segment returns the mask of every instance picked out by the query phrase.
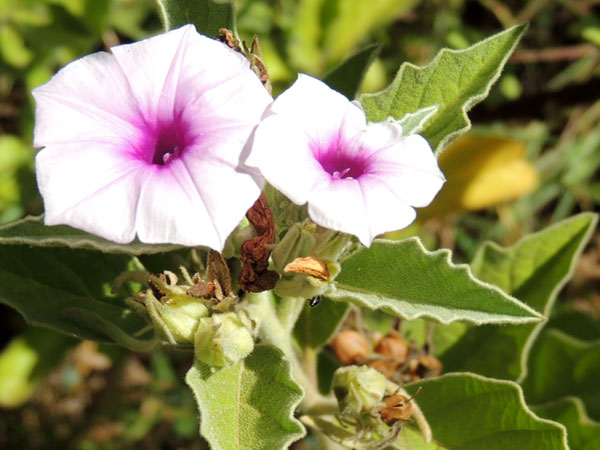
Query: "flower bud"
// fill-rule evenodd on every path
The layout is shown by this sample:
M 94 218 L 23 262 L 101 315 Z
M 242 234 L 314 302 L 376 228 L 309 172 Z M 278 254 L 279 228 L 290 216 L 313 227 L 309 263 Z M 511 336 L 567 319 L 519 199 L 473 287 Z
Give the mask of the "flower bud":
M 305 257 L 310 255 L 315 245 L 315 235 L 316 225 L 308 221 L 301 223 L 296 223 L 290 228 L 279 243 L 272 252 L 271 257 L 275 267 L 281 274 L 285 266 L 298 257 Z
M 251 353 L 254 347 L 254 342 L 251 333 L 236 314 L 232 312 L 218 314 L 201 319 L 195 337 L 195 357 L 199 360 L 211 366 L 222 367 L 232 365 L 243 359 Z
M 338 261 L 341 256 L 345 253 L 352 244 L 352 240 L 351 236 L 327 229 L 318 227 L 316 235 L 316 241 L 315 248 L 313 251 L 316 255 L 323 259 L 328 259 L 334 261 Z
M 385 392 L 387 381 L 384 375 L 373 369 L 366 366 L 350 366 L 337 369 L 334 375 L 333 382 L 333 390 L 338 402 L 340 411 L 344 416 L 358 417 L 363 413 L 368 411 L 381 401 Z
M 177 344 L 192 343 L 200 320 L 208 315 L 208 309 L 202 302 L 196 299 L 190 298 L 167 299 L 164 303 L 156 299 L 151 290 L 148 290 L 145 297 L 144 303 L 154 325 L 158 332 L 167 340 L 173 344 Z

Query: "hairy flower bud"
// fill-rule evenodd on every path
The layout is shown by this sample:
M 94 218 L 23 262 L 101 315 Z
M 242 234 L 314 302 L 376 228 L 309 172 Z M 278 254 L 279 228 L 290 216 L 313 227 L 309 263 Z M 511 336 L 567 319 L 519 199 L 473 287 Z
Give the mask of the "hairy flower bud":
M 307 220 L 292 225 L 273 251 L 271 256 L 275 267 L 280 273 L 283 272 L 285 266 L 297 258 L 309 256 L 313 250 L 316 241 L 315 238 L 316 225 Z
M 190 343 L 194 341 L 194 336 L 199 324 L 199 320 L 208 315 L 208 308 L 200 301 L 192 298 L 188 299 L 184 298 L 169 299 L 164 303 L 156 299 L 151 290 L 147 290 L 144 302 L 147 310 L 155 327 L 164 338 L 173 344 L 179 344 Z
M 195 357 L 199 360 L 211 366 L 215 366 L 220 367 L 232 365 L 244 358 L 251 353 L 254 347 L 254 342 L 251 333 L 236 314 L 232 312 L 218 314 L 201 319 L 195 337 Z
M 363 413 L 368 411 L 379 402 L 381 401 L 384 395 L 387 383 L 386 377 L 374 369 L 364 366 L 349 366 L 337 369 L 334 375 L 333 382 L 333 390 L 338 402 L 340 411 L 344 416 L 358 417 Z

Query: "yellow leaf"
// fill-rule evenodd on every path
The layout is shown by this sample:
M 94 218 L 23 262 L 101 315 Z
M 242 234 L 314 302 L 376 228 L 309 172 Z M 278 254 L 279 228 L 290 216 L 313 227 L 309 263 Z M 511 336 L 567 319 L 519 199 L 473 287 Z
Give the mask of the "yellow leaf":
M 507 202 L 529 193 L 535 189 L 538 183 L 538 172 L 524 157 L 526 149 L 522 143 L 514 139 L 467 134 L 458 139 L 442 153 L 439 159 L 440 166 L 448 180 L 432 204 L 419 211 L 418 218 L 422 221 L 435 216 L 442 216 L 460 210 L 479 210 Z

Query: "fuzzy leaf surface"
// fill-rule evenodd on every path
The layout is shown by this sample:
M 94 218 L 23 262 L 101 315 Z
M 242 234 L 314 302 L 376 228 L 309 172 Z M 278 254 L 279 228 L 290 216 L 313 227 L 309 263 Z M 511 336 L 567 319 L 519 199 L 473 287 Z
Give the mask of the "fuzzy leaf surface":
M 160 14 L 163 25 L 166 31 L 174 29 L 190 23 L 195 25 L 198 32 L 209 37 L 215 37 L 219 35 L 219 28 L 225 28 L 235 32 L 235 12 L 233 2 L 229 1 L 197 0 L 157 0 Z
M 512 247 L 504 248 L 492 243 L 485 243 L 476 254 L 472 264 L 473 272 L 481 279 L 498 286 L 508 293 L 518 298 L 537 311 L 548 317 L 558 293 L 571 277 L 578 257 L 583 250 L 597 224 L 597 216 L 590 213 L 582 213 L 534 234 L 525 237 Z M 535 325 L 498 327 L 488 326 L 470 328 L 455 345 L 450 348 L 440 357 L 446 371 L 471 371 L 490 377 L 517 380 L 524 378 L 527 372 L 527 358 L 531 347 L 544 324 L 540 323 Z
M 136 263 L 134 257 L 63 248 L 39 248 L 22 245 L 0 245 L 0 301 L 14 308 L 31 324 L 48 327 L 76 337 L 103 342 L 114 342 L 135 350 L 146 350 L 154 345 L 154 340 L 146 335 L 147 339 L 132 337 L 147 325 L 146 321 L 127 307 L 124 299 L 132 294 L 125 285 L 117 294 L 111 294 L 111 284 L 122 271 L 133 269 Z
M 67 247 L 72 249 L 95 250 L 106 253 L 118 253 L 131 255 L 152 254 L 161 253 L 181 249 L 181 246 L 170 244 L 144 244 L 136 240 L 129 244 L 119 244 L 65 225 L 49 226 L 44 225 L 42 216 L 32 216 L 7 224 L 0 227 L 0 244 L 25 245 L 39 247 Z
M 200 431 L 203 437 L 207 439 L 213 449 L 286 449 L 293 442 L 304 436 L 305 430 L 301 423 L 292 416 L 303 395 L 303 390 L 292 378 L 289 363 L 278 349 L 265 345 L 257 345 L 249 356 L 235 365 L 212 372 L 211 367 L 197 361 L 186 375 L 186 381 L 194 393 L 200 412 Z
M 537 417 L 525 404 L 520 386 L 510 381 L 488 379 L 474 374 L 456 373 L 409 384 L 404 388 L 413 395 L 419 387 L 423 387 L 416 400 L 432 430 L 433 440 L 441 448 L 468 450 L 482 449 L 491 450 L 505 450 L 511 448 L 522 450 L 555 449 L 567 450 L 566 431 L 562 425 Z
M 421 108 L 414 112 L 405 114 L 402 118 L 398 120 L 399 123 L 402 127 L 402 135 L 418 134 L 423 130 L 429 120 L 436 114 L 439 109 L 438 104 Z
M 389 314 L 409 320 L 426 317 L 445 323 L 462 320 L 477 324 L 492 323 L 508 323 L 519 324 L 539 321 L 542 316 L 494 286 L 483 282 L 474 277 L 468 265 L 454 265 L 450 259 L 451 253 L 447 250 L 427 251 L 416 237 L 401 241 L 375 240 L 370 248 L 361 248 L 342 261 L 342 270 L 336 279 L 336 289 L 326 294 L 329 299 L 347 301 L 372 309 L 380 309 Z
M 451 141 L 468 130 L 471 125 L 467 112 L 488 95 L 491 86 L 498 78 L 508 58 L 515 48 L 526 28 L 526 25 L 517 25 L 462 50 L 443 49 L 428 66 L 420 67 L 407 63 L 403 64 L 391 85 L 378 93 L 361 95 L 360 99 L 369 120 L 375 122 L 384 120 L 390 116 L 399 119 L 424 107 L 439 104 L 439 111 L 429 122 L 421 134 L 426 137 L 436 152 L 440 153 Z

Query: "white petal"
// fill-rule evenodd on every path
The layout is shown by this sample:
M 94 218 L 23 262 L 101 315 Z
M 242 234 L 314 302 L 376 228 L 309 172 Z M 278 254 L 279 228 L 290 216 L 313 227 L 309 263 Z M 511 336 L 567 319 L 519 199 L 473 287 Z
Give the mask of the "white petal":
M 324 227 L 354 235 L 366 246 L 370 246 L 373 239 L 378 235 L 385 232 L 404 228 L 414 221 L 416 214 L 415 210 L 407 205 L 396 197 L 380 184 L 362 183 L 362 180 L 334 180 L 323 184 L 313 192 L 308 206 L 309 215 L 314 222 Z
M 83 150 L 80 144 L 63 144 L 58 147 L 47 147 L 36 155 L 36 170 L 39 189 L 44 199 L 46 225 L 67 224 L 116 242 L 123 243 L 130 242 L 135 237 L 135 209 L 141 183 L 145 176 L 145 164 L 114 152 L 105 144 L 90 144 Z
M 212 161 L 208 158 L 196 158 L 189 152 L 182 158 L 174 161 L 167 167 L 154 167 L 151 179 L 143 187 L 140 198 L 136 226 L 140 240 L 149 243 L 161 243 L 166 242 L 192 246 L 205 246 L 221 251 L 228 236 L 238 224 L 260 194 L 262 187 L 261 181 L 232 167 L 224 165 L 221 161 Z
M 268 114 L 276 114 L 281 115 L 298 127 L 302 128 L 310 136 L 312 141 L 322 147 L 328 144 L 332 135 L 339 135 L 341 127 L 352 131 L 352 136 L 366 127 L 366 119 L 362 109 L 351 103 L 348 99 L 319 80 L 304 74 L 299 74 L 296 82 L 276 99 L 268 110 Z
M 221 129 L 244 125 L 254 128 L 259 121 L 265 109 L 273 100 L 251 68 L 247 59 L 218 41 L 193 33 L 188 38 L 186 44 L 186 56 L 182 64 L 183 67 L 177 83 L 176 104 L 176 111 L 181 112 L 186 120 L 196 122 L 202 125 L 202 131 Z M 247 129 L 246 138 L 252 130 Z
M 402 139 L 396 144 L 385 148 L 376 152 L 369 157 L 369 179 L 375 179 L 381 184 L 385 184 L 396 196 L 412 206 L 423 207 L 429 204 L 437 194 L 446 180 L 438 166 L 437 161 L 427 141 L 419 135 L 411 135 Z
M 60 71 L 46 84 L 33 90 L 32 94 L 36 101 L 36 117 L 34 135 L 34 146 L 38 147 L 89 140 L 118 141 L 126 140 L 135 141 L 138 132 L 136 124 L 140 120 L 137 105 L 130 92 L 128 81 L 123 75 L 113 56 L 107 53 L 99 52 L 72 62 Z
M 257 167 L 268 182 L 283 193 L 293 202 L 300 205 L 307 202 L 312 191 L 315 187 L 331 177 L 323 169 L 312 153 L 308 135 L 299 127 L 282 116 L 276 115 L 264 119 L 257 129 L 251 142 L 252 150 L 245 162 L 248 166 Z
M 172 104 L 175 94 L 174 90 L 185 51 L 185 43 L 189 36 L 195 34 L 193 25 L 188 25 L 148 39 L 130 44 L 122 45 L 111 48 L 112 53 L 118 64 L 122 73 L 127 77 L 133 97 L 139 106 L 140 111 L 147 122 L 154 123 L 158 117 L 159 103 L 162 98 L 171 103 L 164 108 L 173 112 Z
M 314 222 L 324 227 L 354 235 L 365 245 L 369 246 L 373 238 L 370 228 L 368 216 L 368 208 L 364 201 L 360 185 L 357 180 L 345 179 L 343 180 L 330 180 L 322 184 L 316 189 L 312 193 L 308 206 L 309 215 Z
M 363 196 L 363 200 L 367 207 L 367 214 L 371 236 L 371 240 L 383 233 L 391 231 L 403 229 L 412 223 L 416 217 L 416 211 L 407 204 L 392 191 L 388 189 L 387 185 L 362 177 L 359 181 Z

